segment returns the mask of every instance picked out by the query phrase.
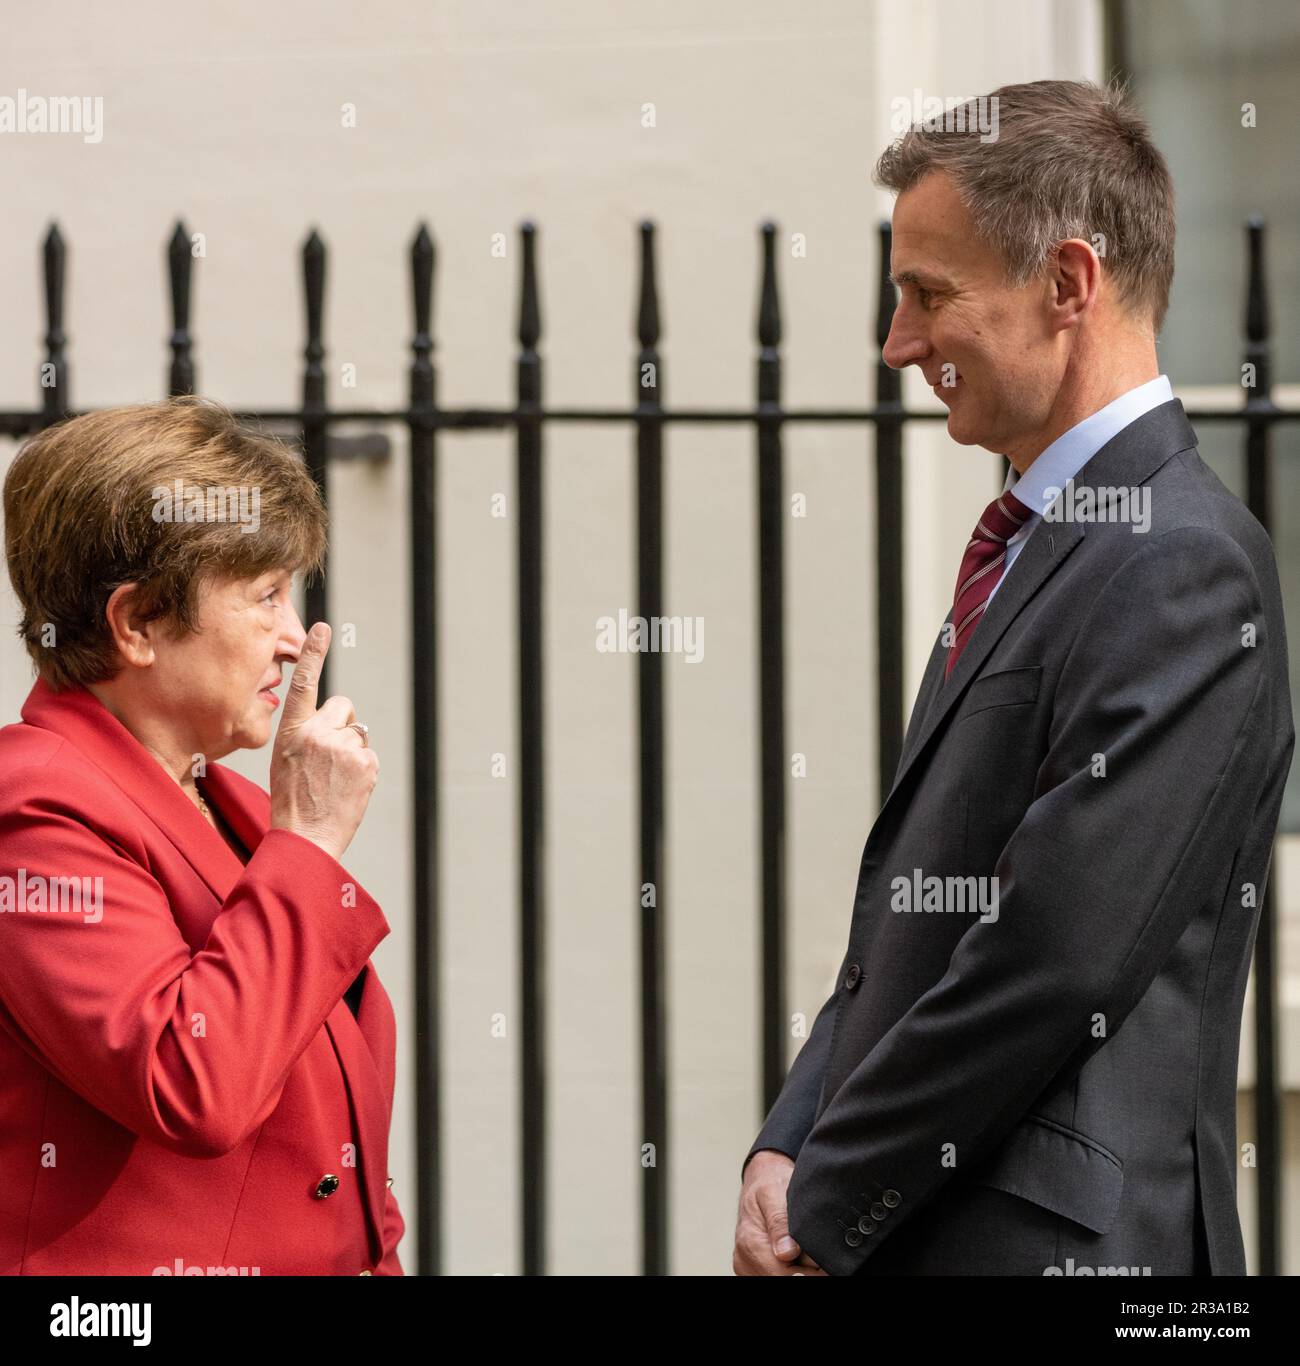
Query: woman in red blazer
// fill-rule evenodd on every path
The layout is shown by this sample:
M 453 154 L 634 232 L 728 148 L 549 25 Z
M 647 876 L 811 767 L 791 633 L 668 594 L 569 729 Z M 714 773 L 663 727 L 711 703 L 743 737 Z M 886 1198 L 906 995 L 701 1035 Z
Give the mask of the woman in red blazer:
M 321 623 L 306 637 L 289 595 L 294 571 L 319 567 L 325 542 L 325 510 L 301 461 L 273 440 L 241 428 L 221 406 L 191 398 L 88 415 L 49 429 L 22 448 L 4 483 L 8 567 L 23 614 L 20 630 L 40 673 L 17 723 L 0 729 L 0 1266 L 3 1274 L 403 1274 L 395 1249 L 405 1229 L 386 1170 L 394 1078 L 394 1011 L 368 957 L 390 929 L 381 909 L 339 862 L 369 802 L 379 765 L 347 698 L 332 697 L 317 710 L 316 686 L 330 631 Z M 269 741 L 283 665 L 295 665 L 273 751 L 269 794 L 215 760 Z

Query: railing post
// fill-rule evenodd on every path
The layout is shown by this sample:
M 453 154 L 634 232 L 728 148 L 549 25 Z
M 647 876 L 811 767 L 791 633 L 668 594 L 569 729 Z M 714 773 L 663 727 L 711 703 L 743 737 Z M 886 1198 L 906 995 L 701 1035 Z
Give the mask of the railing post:
M 325 245 L 314 228 L 302 248 L 307 330 L 303 384 L 303 449 L 305 464 L 312 475 L 328 508 L 326 386 L 323 362 L 325 351 L 322 339 L 322 327 L 326 258 Z M 308 629 L 316 620 L 328 621 L 327 565 L 319 575 L 305 586 L 305 609 Z M 322 663 L 318 682 L 319 696 L 323 699 L 329 696 L 329 656 Z
M 192 356 L 192 340 L 189 329 L 192 274 L 192 256 L 190 238 L 183 222 L 178 219 L 168 245 L 167 256 L 172 308 L 172 331 L 169 341 L 172 351 L 172 358 L 168 380 L 168 394 L 172 397 L 194 394 L 195 390 L 195 374 Z
M 638 654 L 640 776 L 640 951 L 642 1044 L 642 1142 L 652 1145 L 655 1162 L 643 1165 L 643 1275 L 667 1275 L 668 1224 L 667 1129 L 667 1044 L 665 1011 L 664 724 L 662 659 L 658 651 L 644 650 Z M 638 615 L 648 621 L 662 614 L 662 438 L 663 368 L 658 349 L 660 330 L 655 272 L 653 223 L 641 223 L 640 285 L 637 330 L 640 347 L 634 379 L 637 449 L 637 537 Z
M 902 750 L 904 706 L 904 612 L 903 583 L 904 555 L 901 374 L 887 365 L 882 357 L 897 302 L 891 275 L 892 226 L 887 220 L 878 225 L 879 259 L 876 340 L 880 353 L 877 360 L 875 382 L 878 417 L 875 429 L 877 705 L 879 807 L 883 805 L 891 790 Z
M 441 1274 L 441 1144 L 439 844 L 438 799 L 437 473 L 435 441 L 436 373 L 432 360 L 431 314 L 435 248 L 426 226 L 421 225 L 410 249 L 414 312 L 413 358 L 409 369 L 409 435 L 411 611 L 413 865 L 416 1029 L 413 1044 L 417 1139 L 418 1272 L 422 1275 Z
M 1275 876 L 1268 880 L 1262 900 L 1254 954 L 1255 993 L 1254 1010 L 1257 1210 L 1259 1274 L 1267 1276 L 1277 1275 L 1282 1256 L 1280 1211 L 1284 1172 L 1278 1087 L 1277 1030 L 1277 944 L 1275 884 Z M 1245 362 L 1253 368 L 1253 383 L 1246 391 L 1246 504 L 1263 527 L 1271 536 L 1271 426 L 1267 416 L 1276 410 L 1271 395 L 1271 349 L 1264 251 L 1264 222 L 1258 215 L 1247 219 L 1248 268 L 1245 316 Z
M 70 406 L 68 365 L 65 351 L 67 338 L 63 328 L 64 310 L 64 290 L 67 252 L 57 223 L 51 223 L 43 247 L 43 262 L 47 323 L 45 341 L 47 354 L 40 371 L 43 406 L 41 426 L 50 426 L 67 416 Z
M 527 1275 L 545 1274 L 546 1075 L 545 1022 L 544 787 L 542 618 L 543 508 L 541 405 L 540 315 L 535 254 L 536 228 L 531 222 L 521 227 L 522 267 L 517 384 L 518 622 L 519 637 L 520 799 L 521 1060 L 522 1112 L 523 1271 Z
M 762 962 L 763 1109 L 768 1110 L 776 1100 L 786 1075 L 785 931 L 786 927 L 784 645 L 783 618 L 784 559 L 783 550 L 784 507 L 782 462 L 780 316 L 775 263 L 776 225 L 768 221 L 762 225 L 763 261 L 758 327 L 757 395 L 760 706 Z

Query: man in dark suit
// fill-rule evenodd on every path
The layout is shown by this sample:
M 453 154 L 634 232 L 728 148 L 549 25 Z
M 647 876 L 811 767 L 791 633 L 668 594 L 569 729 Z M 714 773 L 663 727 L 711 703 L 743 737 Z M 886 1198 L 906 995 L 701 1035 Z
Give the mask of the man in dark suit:
M 863 850 L 846 951 L 836 982 L 744 1164 L 734 1263 L 738 1274 L 1244 1274 L 1236 1199 L 1236 1076 L 1243 997 L 1293 739 L 1281 597 L 1272 548 L 1261 526 L 1200 459 L 1184 410 L 1157 369 L 1155 346 L 1173 277 L 1173 197 L 1166 165 L 1122 93 L 1082 83 L 1041 82 L 996 91 L 999 134 L 912 129 L 881 157 L 876 180 L 896 192 L 891 267 L 902 294 L 884 354 L 890 366 L 918 365 L 949 409 L 949 435 L 1009 457 L 1007 485 L 952 556 L 958 567 L 953 606 L 929 657 L 894 782 Z

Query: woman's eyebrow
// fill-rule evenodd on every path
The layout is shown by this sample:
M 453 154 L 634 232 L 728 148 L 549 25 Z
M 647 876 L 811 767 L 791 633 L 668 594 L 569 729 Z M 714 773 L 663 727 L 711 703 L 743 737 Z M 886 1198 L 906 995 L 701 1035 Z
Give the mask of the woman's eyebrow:
M 284 584 L 292 585 L 292 574 L 282 571 L 267 571 L 261 575 L 257 576 L 250 581 L 250 592 L 252 596 L 260 597 L 273 588 L 277 588 Z

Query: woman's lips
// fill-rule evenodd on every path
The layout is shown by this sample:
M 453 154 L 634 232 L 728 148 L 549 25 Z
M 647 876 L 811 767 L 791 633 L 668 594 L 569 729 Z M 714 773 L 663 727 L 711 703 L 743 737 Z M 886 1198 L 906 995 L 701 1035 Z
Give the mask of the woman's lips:
M 269 688 L 259 690 L 258 696 L 270 704 L 273 708 L 279 706 L 279 697 Z

